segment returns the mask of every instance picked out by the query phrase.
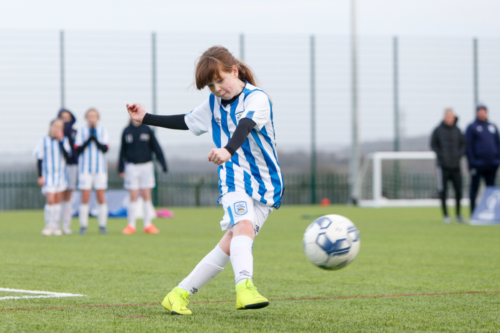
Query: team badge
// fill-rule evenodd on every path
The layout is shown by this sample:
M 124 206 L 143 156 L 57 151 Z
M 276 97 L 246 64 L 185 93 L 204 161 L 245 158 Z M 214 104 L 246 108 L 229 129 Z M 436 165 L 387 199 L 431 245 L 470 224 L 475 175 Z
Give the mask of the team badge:
M 488 128 L 490 132 L 494 134 L 496 131 L 496 129 L 494 125 L 489 125 Z
M 247 203 L 243 201 L 241 201 L 234 204 L 234 206 L 235 214 L 239 215 L 243 215 L 247 213 L 248 212 Z

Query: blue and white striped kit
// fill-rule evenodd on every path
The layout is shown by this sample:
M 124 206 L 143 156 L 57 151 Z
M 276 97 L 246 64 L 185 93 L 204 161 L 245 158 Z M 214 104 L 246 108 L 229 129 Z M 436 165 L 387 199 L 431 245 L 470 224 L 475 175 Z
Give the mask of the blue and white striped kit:
M 251 84 L 247 83 L 243 91 L 237 100 L 225 106 L 221 105 L 221 99 L 211 94 L 208 100 L 185 116 L 186 124 L 195 135 L 200 135 L 207 132 L 211 134 L 216 147 L 221 148 L 227 144 L 234 132 L 240 119 L 245 118 L 251 118 L 256 124 L 241 147 L 236 152 L 229 161 L 218 167 L 220 196 L 230 192 L 245 192 L 254 199 L 270 207 L 279 208 L 284 189 L 283 177 L 277 158 L 272 104 L 266 93 Z

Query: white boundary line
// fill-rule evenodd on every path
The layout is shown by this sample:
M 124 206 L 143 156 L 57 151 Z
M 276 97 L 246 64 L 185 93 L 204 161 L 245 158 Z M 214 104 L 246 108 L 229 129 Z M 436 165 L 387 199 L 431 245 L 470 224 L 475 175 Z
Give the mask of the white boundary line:
M 17 289 L 4 288 L 0 288 L 0 291 L 16 293 L 37 294 L 37 296 L 10 296 L 0 297 L 0 300 L 21 299 L 47 298 L 52 298 L 73 297 L 84 297 L 85 295 L 65 293 L 50 292 L 44 291 L 23 290 Z

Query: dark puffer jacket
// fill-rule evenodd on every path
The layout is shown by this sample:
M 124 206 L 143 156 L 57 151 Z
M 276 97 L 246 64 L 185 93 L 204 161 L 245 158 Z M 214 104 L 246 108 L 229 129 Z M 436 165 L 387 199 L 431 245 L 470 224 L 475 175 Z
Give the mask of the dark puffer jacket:
M 460 168 L 460 158 L 465 155 L 466 147 L 465 140 L 460 130 L 457 126 L 458 118 L 456 118 L 455 123 L 451 126 L 447 125 L 443 122 L 433 131 L 431 139 L 431 148 L 437 155 L 437 164 L 443 168 Z

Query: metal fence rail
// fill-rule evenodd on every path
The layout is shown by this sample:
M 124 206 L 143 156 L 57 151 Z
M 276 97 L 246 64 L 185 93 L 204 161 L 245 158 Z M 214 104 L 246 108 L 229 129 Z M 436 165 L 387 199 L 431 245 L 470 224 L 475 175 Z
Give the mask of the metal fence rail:
M 217 174 L 211 173 L 170 173 L 166 174 L 158 174 L 157 187 L 154 192 L 155 206 L 215 206 L 219 195 Z M 43 208 L 45 200 L 37 183 L 37 172 L 0 172 L 0 210 L 25 209 L 39 209 Z M 317 198 L 328 198 L 333 203 L 347 203 L 348 191 L 347 174 L 319 174 L 316 178 L 316 184 L 315 189 Z M 311 179 L 310 174 L 285 174 L 285 193 L 282 204 L 310 204 L 312 192 Z M 116 173 L 109 173 L 109 189 L 123 189 L 123 181 Z

